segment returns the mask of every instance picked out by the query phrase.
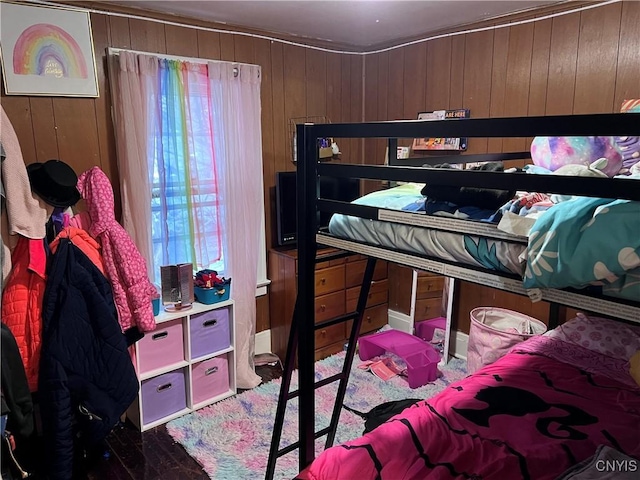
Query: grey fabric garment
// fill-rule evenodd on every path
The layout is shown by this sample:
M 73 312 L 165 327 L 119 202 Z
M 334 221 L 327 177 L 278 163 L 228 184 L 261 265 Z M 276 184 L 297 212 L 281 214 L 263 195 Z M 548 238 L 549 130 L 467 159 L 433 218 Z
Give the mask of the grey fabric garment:
M 640 460 L 635 459 L 624 454 L 608 446 L 602 445 L 597 448 L 595 455 L 575 465 L 561 475 L 557 480 L 637 480 L 640 476 Z

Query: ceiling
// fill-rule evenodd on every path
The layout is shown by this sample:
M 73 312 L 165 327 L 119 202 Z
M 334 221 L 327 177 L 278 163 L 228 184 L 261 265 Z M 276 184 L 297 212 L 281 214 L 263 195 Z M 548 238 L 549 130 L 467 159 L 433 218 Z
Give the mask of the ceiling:
M 113 3 L 155 11 L 277 33 L 322 40 L 364 49 L 374 46 L 387 45 L 448 28 L 460 26 L 483 20 L 559 2 L 555 1 L 471 1 L 445 0 L 435 1 L 413 0 L 353 0 L 331 1 L 306 0 L 290 1 L 271 0 L 255 1 L 221 1 L 163 0 L 135 1 L 116 0 L 103 3 Z

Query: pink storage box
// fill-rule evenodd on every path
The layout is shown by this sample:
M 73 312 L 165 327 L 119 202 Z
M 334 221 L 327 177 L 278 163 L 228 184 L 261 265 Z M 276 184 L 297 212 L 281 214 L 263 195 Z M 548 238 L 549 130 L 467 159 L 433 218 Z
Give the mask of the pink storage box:
M 428 343 L 410 334 L 396 330 L 390 330 L 359 338 L 359 356 L 361 360 L 365 360 L 382 355 L 386 352 L 390 352 L 396 354 L 406 362 L 408 381 L 410 388 L 417 388 L 437 378 L 437 365 L 440 359 L 439 353 Z
M 420 338 L 426 341 L 432 341 L 434 333 L 436 329 L 446 330 L 446 318 L 442 317 L 438 317 L 430 320 L 421 321 L 416 324 L 415 331 L 415 335 Z
M 229 313 L 229 308 L 220 308 L 192 316 L 190 320 L 191 348 L 191 358 L 193 359 L 222 350 L 230 346 Z
M 137 352 L 140 369 L 139 373 L 142 374 L 156 369 L 165 367 L 185 360 L 184 353 L 183 319 L 177 319 L 171 321 L 158 324 L 155 330 L 146 334 L 137 344 Z
M 211 399 L 228 391 L 230 387 L 228 361 L 227 354 L 223 355 L 206 360 L 193 365 L 192 370 L 192 378 L 193 404 L 196 405 L 207 400 Z
M 142 381 L 141 389 L 141 393 L 143 417 L 143 424 L 148 424 L 186 408 L 186 400 L 185 373 L 184 368 Z

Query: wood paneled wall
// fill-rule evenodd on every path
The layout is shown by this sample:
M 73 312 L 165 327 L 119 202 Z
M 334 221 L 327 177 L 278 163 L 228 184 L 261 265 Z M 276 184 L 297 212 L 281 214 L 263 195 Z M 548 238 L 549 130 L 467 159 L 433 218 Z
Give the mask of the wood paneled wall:
M 581 12 L 511 27 L 439 39 L 367 57 L 365 61 L 365 120 L 414 119 L 420 111 L 454 108 L 469 108 L 473 118 L 536 115 L 607 113 L 618 111 L 624 98 L 640 98 L 640 40 L 640 2 L 622 2 Z M 462 284 L 456 307 L 456 327 L 468 332 L 469 311 L 476 306 L 491 305 L 513 308 L 546 319 L 548 306 L 544 304 L 533 305 L 525 298 L 470 284 Z M 468 153 L 528 151 L 531 139 L 492 139 L 470 138 Z M 365 162 L 383 163 L 385 143 L 373 141 L 365 144 Z
M 309 116 L 326 116 L 333 122 L 360 121 L 362 105 L 362 60 L 360 56 L 332 54 L 251 37 L 217 33 L 142 20 L 91 13 L 100 95 L 98 99 L 86 98 L 7 96 L 2 93 L 1 102 L 18 134 L 26 164 L 57 158 L 71 165 L 78 174 L 97 165 L 110 177 L 118 204 L 115 210 L 120 211 L 120 189 L 111 111 L 111 102 L 106 67 L 106 48 L 112 47 L 183 56 L 258 64 L 262 67 L 261 99 L 262 103 L 263 162 L 267 239 L 267 248 L 272 244 L 271 226 L 275 223 L 271 210 L 275 172 L 296 169 L 291 160 L 289 118 Z M 269 328 L 268 295 L 258 299 L 257 332 Z M 346 162 L 353 155 L 359 157 L 359 145 L 354 142 L 340 145 Z M 171 21 L 181 21 L 172 16 Z
M 26 163 L 58 158 L 68 163 L 79 173 L 95 165 L 100 166 L 112 181 L 119 209 L 119 179 L 111 114 L 111 102 L 107 78 L 105 52 L 108 47 L 128 48 L 143 51 L 260 64 L 262 69 L 263 166 L 268 247 L 272 241 L 274 172 L 296 168 L 291 162 L 289 118 L 306 116 L 326 116 L 333 122 L 416 118 L 418 112 L 442 108 L 469 108 L 473 117 L 598 112 L 616 111 L 622 99 L 640 96 L 640 64 L 638 60 L 640 41 L 640 2 L 625 2 L 532 24 L 440 39 L 367 57 L 328 53 L 255 38 L 205 31 L 142 20 L 98 14 L 91 15 L 97 63 L 100 95 L 97 99 L 48 97 L 2 96 L 1 101 L 18 134 Z M 344 161 L 383 163 L 384 142 L 347 141 L 340 144 Z M 472 139 L 469 152 L 522 150 L 526 145 L 524 140 Z M 258 331 L 269 328 L 268 299 L 265 295 L 258 300 Z M 171 17 L 174 22 L 197 23 L 191 20 Z

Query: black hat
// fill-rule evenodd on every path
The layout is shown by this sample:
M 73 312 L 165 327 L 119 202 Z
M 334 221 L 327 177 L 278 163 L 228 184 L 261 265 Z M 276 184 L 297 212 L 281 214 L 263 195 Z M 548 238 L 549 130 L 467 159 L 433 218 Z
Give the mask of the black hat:
M 76 186 L 78 179 L 76 174 L 72 168 L 62 161 L 53 159 L 43 163 L 33 163 L 27 166 L 27 170 L 31 185 L 32 191 L 37 194 L 47 203 L 56 207 L 68 207 L 74 205 L 80 200 L 81 196 Z

